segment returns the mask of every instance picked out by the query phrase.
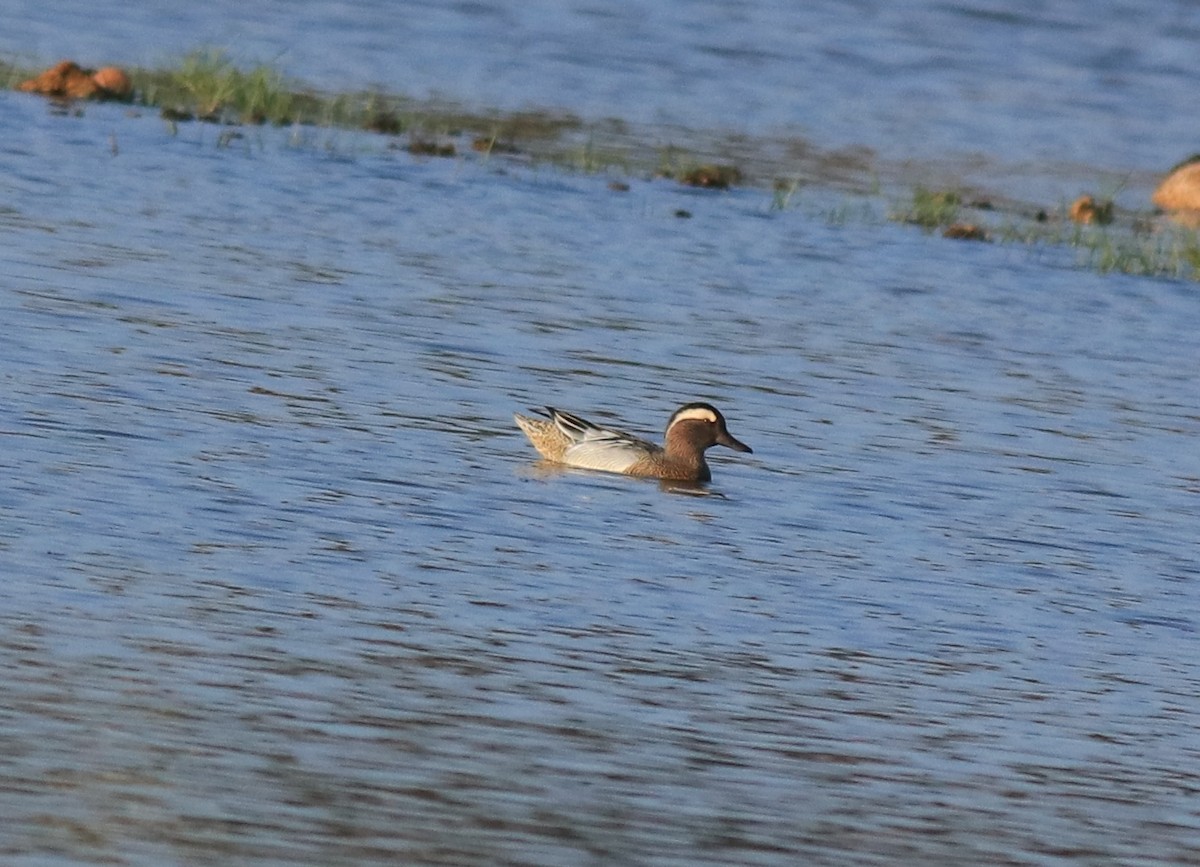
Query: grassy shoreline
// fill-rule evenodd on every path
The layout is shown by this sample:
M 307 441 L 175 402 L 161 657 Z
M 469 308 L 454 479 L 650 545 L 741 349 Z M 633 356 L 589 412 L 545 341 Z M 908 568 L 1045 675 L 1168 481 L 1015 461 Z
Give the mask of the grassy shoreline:
M 329 94 L 288 78 L 271 65 L 240 67 L 219 49 L 202 49 L 186 54 L 175 68 L 126 69 L 134 87 L 133 106 L 158 110 L 166 123 L 205 122 L 226 125 L 305 126 L 361 130 L 401 139 L 415 155 L 455 158 L 470 150 L 482 158 L 511 157 L 547 163 L 567 171 L 670 178 L 691 186 L 721 189 L 737 186 L 769 190 L 775 211 L 796 207 L 806 190 L 831 190 L 861 202 L 891 195 L 885 219 L 958 238 L 1013 244 L 1071 247 L 1079 251 L 1082 265 L 1102 273 L 1116 272 L 1176 279 L 1200 280 L 1200 239 L 1196 231 L 1166 223 L 1151 210 L 1118 210 L 1108 225 L 1083 225 L 1070 221 L 1067 205 L 1024 202 L 952 183 L 932 189 L 910 178 L 929 172 L 909 163 L 889 164 L 867 148 L 822 149 L 798 137 L 778 139 L 673 128 L 640 129 L 617 119 L 587 121 L 569 112 L 550 110 L 476 110 L 448 100 L 418 99 L 379 90 Z M 0 60 L 0 84 L 11 89 L 42 70 Z M 841 207 L 829 220 L 845 223 L 850 207 Z

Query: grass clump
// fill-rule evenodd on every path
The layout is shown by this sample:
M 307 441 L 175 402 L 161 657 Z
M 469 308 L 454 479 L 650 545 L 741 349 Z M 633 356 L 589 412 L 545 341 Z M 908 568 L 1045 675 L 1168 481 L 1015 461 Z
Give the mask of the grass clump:
M 234 101 L 235 109 L 244 121 L 252 123 L 270 122 L 281 126 L 294 121 L 296 98 L 288 88 L 282 76 L 277 70 L 264 66 L 258 66 L 246 73 L 234 72 Z
M 240 75 L 223 52 L 201 50 L 185 56 L 178 71 L 174 75 L 176 83 L 187 97 L 192 110 L 201 118 L 212 118 L 218 116 L 235 96 L 236 82 Z
M 924 229 L 929 230 L 949 226 L 957 222 L 962 208 L 962 197 L 955 191 L 937 191 L 918 186 L 913 192 L 910 208 L 895 215 L 895 219 L 920 226 Z
M 1200 235 L 1193 227 L 1136 222 L 1132 226 L 1084 225 L 1061 221 L 1056 223 L 1007 224 L 999 230 L 997 240 L 1003 243 L 1045 247 L 1069 248 L 1076 251 L 1076 265 L 1103 274 L 1116 273 L 1155 278 L 1200 280 Z
M 245 71 L 238 68 L 223 51 L 203 49 L 186 54 L 177 69 L 150 72 L 137 70 L 132 77 L 144 103 L 157 106 L 175 119 L 185 119 L 190 116 L 209 121 L 255 124 L 270 123 L 282 125 L 298 120 L 303 97 L 294 92 L 278 70 L 264 64 Z
M 159 108 L 164 118 L 173 123 L 194 120 L 235 124 L 294 124 L 361 129 L 388 135 L 413 135 L 416 150 L 423 152 L 428 141 L 449 139 L 467 133 L 488 138 L 505 150 L 516 151 L 515 141 L 536 142 L 551 145 L 583 126 L 582 120 L 568 113 L 530 110 L 508 114 L 473 112 L 448 102 L 423 102 L 377 91 L 325 94 L 302 88 L 269 63 L 245 69 L 236 65 L 224 50 L 202 49 L 187 53 L 175 68 L 131 71 L 138 103 Z M 10 68 L 7 73 L 11 79 L 23 73 Z M 7 70 L 0 65 L 0 78 Z
M 1171 231 L 1162 231 L 1149 235 L 1102 231 L 1080 232 L 1071 244 L 1081 251 L 1086 266 L 1103 273 L 1120 273 L 1139 276 L 1179 278 L 1194 280 L 1200 279 L 1200 238 L 1195 230 L 1179 228 Z
M 773 195 L 770 209 L 774 211 L 782 211 L 788 208 L 793 198 L 800 188 L 801 184 L 800 180 L 795 178 L 777 178 L 773 181 L 772 188 Z
M 6 90 L 11 90 L 16 88 L 19 83 L 36 75 L 35 71 L 4 60 L 0 60 L 0 87 Z

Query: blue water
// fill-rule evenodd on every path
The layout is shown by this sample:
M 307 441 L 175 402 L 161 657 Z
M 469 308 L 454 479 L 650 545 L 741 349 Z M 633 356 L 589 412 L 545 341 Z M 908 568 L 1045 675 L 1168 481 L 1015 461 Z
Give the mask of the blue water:
M 1200 668 L 1196 661 L 1200 411 L 1194 382 L 1200 299 L 1192 283 L 1096 274 L 1066 248 L 953 243 L 878 217 L 846 218 L 813 191 L 780 212 L 759 188 L 709 194 L 635 177 L 624 194 L 597 177 L 498 159 L 417 160 L 382 137 L 342 131 L 253 129 L 224 148 L 217 129 L 99 105 L 64 117 L 33 96 L 0 93 L 0 319 L 0 444 L 0 858 L 10 864 L 1011 864 L 1194 863 L 1200 855 Z M 739 115 L 749 128 L 773 126 L 785 89 L 731 50 L 740 32 L 757 50 L 802 51 L 760 6 L 699 7 L 686 15 L 479 5 L 426 11 L 316 5 L 244 28 L 245 8 L 173 10 L 72 29 L 29 6 L 12 50 L 137 61 L 204 35 L 256 56 L 288 44 L 287 65 L 326 64 L 320 78 L 432 88 L 439 68 L 404 57 L 404 41 L 440 32 L 462 75 L 439 86 L 466 101 L 537 104 L 715 128 L 721 96 L 703 114 L 698 83 L 718 73 L 764 108 Z M 646 481 L 545 468 L 511 422 L 512 411 L 550 402 L 653 438 L 680 402 L 711 400 L 755 454 L 714 451 L 709 496 L 683 496 Z M 902 21 L 886 8 L 828 6 L 811 32 L 849 44 L 855 20 L 867 35 L 854 51 L 941 74 L 929 40 L 967 56 L 984 33 L 1011 33 L 1050 70 L 1071 64 L 1062 34 L 1117 32 L 1123 10 L 1101 5 L 1071 27 L 1041 11 L 997 14 L 930 5 Z M 1043 140 L 1018 153 L 1023 117 L 979 116 L 961 95 L 930 111 L 975 123 L 937 145 L 964 149 L 1009 118 L 992 154 L 999 162 L 1033 159 Z M 881 132 L 898 106 L 866 87 L 880 68 L 850 60 L 864 100 L 858 145 L 904 149 Z M 1135 168 L 1187 143 L 1130 134 L 1100 156 L 1080 149 L 1068 158 Z M 584 25 L 637 31 L 592 62 L 554 42 Z M 669 101 L 627 86 L 670 74 L 644 58 L 656 43 L 684 75 Z M 1130 48 L 1120 68 L 1137 95 L 1173 73 Z M 491 27 L 526 46 L 503 75 Z M 1163 6 L 1146 28 L 1177 26 L 1187 7 Z M 1068 114 L 1080 125 L 1114 111 L 1078 104 Z M 917 25 L 966 21 L 961 40 Z M 594 69 L 576 88 L 559 68 Z M 854 83 L 818 78 L 827 95 Z
M 62 55 L 93 65 L 115 62 L 149 66 L 169 64 L 199 45 L 218 45 L 243 62 L 270 62 L 312 85 L 334 91 L 379 86 L 417 96 L 444 95 L 478 106 L 564 108 L 584 116 L 761 134 L 788 131 L 824 147 L 865 146 L 892 158 L 940 159 L 966 153 L 1026 167 L 1047 161 L 1088 166 L 1115 189 L 1128 171 L 1163 171 L 1196 149 L 1197 129 L 1188 105 L 1200 67 L 1195 50 L 1200 28 L 1194 5 L 1184 0 L 1149 4 L 1115 0 L 1069 0 L 1055 3 L 838 0 L 798 3 L 781 0 L 707 0 L 703 2 L 403 2 L 156 3 L 150 15 L 141 7 L 96 9 L 76 0 L 53 5 L 17 0 L 8 4 L 0 51 L 42 62 Z

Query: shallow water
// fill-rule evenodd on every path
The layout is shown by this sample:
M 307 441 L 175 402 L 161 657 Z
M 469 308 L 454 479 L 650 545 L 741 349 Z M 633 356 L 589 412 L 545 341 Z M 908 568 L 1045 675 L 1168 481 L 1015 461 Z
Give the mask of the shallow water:
M 0 853 L 6 863 L 381 864 L 1193 863 L 1200 855 L 1200 666 L 1196 661 L 1200 410 L 1194 380 L 1200 310 L 1193 284 L 1099 275 L 1076 266 L 1071 250 L 953 243 L 879 220 L 841 222 L 817 202 L 775 212 L 763 190 L 708 194 L 636 179 L 624 194 L 597 178 L 498 160 L 416 160 L 381 137 L 323 130 L 250 130 L 224 148 L 213 126 L 164 124 L 108 105 L 61 117 L 35 98 L 0 94 L 0 235 L 3 256 L 0 433 L 0 565 Z M 653 437 L 675 405 L 698 397 L 718 404 L 754 455 L 714 451 L 711 496 L 682 496 L 651 482 L 544 468 L 511 423 L 512 411 L 551 402 Z
M 309 84 L 335 91 L 379 87 L 423 97 L 439 93 L 484 108 L 558 107 L 597 118 L 764 135 L 769 132 L 797 134 L 821 147 L 867 147 L 889 158 L 942 162 L 950 155 L 970 154 L 1035 174 L 1043 163 L 1087 167 L 1081 179 L 1110 195 L 1123 192 L 1132 172 L 1165 170 L 1196 149 L 1196 129 L 1188 109 L 1199 69 L 1194 49 L 1200 30 L 1193 3 L 1182 0 L 1149 4 L 1117 0 L 1063 0 L 1047 3 L 845 0 L 793 3 L 782 0 L 708 0 L 697 2 L 411 2 L 360 0 L 351 7 L 339 2 L 156 4 L 153 16 L 137 6 L 110 8 L 98 16 L 91 4 L 73 0 L 53 4 L 18 0 L 10 3 L 0 51 L 42 62 L 65 55 L 89 64 L 174 65 L 182 54 L 204 44 L 228 49 L 239 61 L 273 63 Z M 1044 188 L 1043 197 L 1074 199 L 1079 189 Z

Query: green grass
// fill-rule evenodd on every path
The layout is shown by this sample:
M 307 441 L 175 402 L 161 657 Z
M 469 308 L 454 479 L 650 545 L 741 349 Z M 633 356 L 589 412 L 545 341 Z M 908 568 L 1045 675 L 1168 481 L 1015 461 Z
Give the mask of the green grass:
M 801 180 L 794 178 L 777 178 L 772 185 L 773 196 L 772 197 L 771 210 L 782 211 L 787 209 L 791 204 L 793 198 L 801 187 Z
M 917 225 L 928 231 L 938 228 L 948 226 L 958 220 L 962 206 L 960 194 L 953 191 L 934 191 L 919 186 L 914 189 L 909 207 L 894 214 L 896 220 Z
M 273 66 L 259 65 L 246 70 L 239 69 L 223 51 L 202 49 L 190 53 L 183 58 L 178 68 L 158 71 L 135 70 L 131 77 L 141 102 L 184 115 L 193 115 L 204 120 L 253 124 L 271 123 L 279 125 L 310 119 L 302 116 L 302 109 L 318 110 L 317 100 L 304 98 Z
M 995 240 L 1001 243 L 1032 246 L 1070 248 L 1076 250 L 1078 266 L 1104 274 L 1117 273 L 1158 278 L 1200 280 L 1200 234 L 1194 229 L 1168 223 L 1153 226 L 1136 223 L 1128 226 L 1094 225 L 1080 225 L 1066 219 L 1049 223 L 1007 223 L 995 232 Z
M 583 125 L 577 118 L 563 113 L 525 111 L 508 115 L 470 112 L 446 103 L 434 105 L 376 91 L 358 93 L 320 94 L 286 78 L 276 67 L 265 63 L 241 69 L 224 51 L 202 48 L 185 55 L 176 68 L 130 70 L 138 103 L 162 109 L 176 119 L 192 118 L 223 123 L 288 125 L 293 123 L 364 129 L 394 136 L 418 130 L 425 138 L 473 133 L 503 140 L 552 139 Z M 10 74 L 18 80 L 25 71 Z M 6 70 L 0 65 L 0 78 Z
M 37 70 L 28 69 L 10 62 L 0 61 L 0 87 L 11 90 L 16 88 L 18 84 L 36 74 Z
M 1143 235 L 1102 231 L 1086 233 L 1075 245 L 1081 252 L 1084 265 L 1101 273 L 1121 273 L 1141 276 L 1179 278 L 1194 280 L 1200 279 L 1200 238 L 1194 230 L 1178 228 L 1161 231 L 1151 235 Z
M 1159 278 L 1200 280 L 1200 234 L 1197 230 L 1160 221 L 1151 223 L 1144 215 L 1126 221 L 1124 225 L 1111 224 L 1111 209 L 1105 221 L 1090 225 L 1076 224 L 1066 216 L 1067 208 L 1063 205 L 1051 214 L 1036 218 L 1020 219 L 1011 213 L 999 228 L 984 227 L 994 241 L 1004 244 L 1070 248 L 1076 250 L 1078 266 L 1103 274 L 1116 273 Z M 972 211 L 957 192 L 932 190 L 919 186 L 913 189 L 909 205 L 892 209 L 889 215 L 891 220 L 918 226 L 927 231 L 943 228 L 964 219 L 964 211 Z M 971 222 L 979 216 L 972 213 Z

